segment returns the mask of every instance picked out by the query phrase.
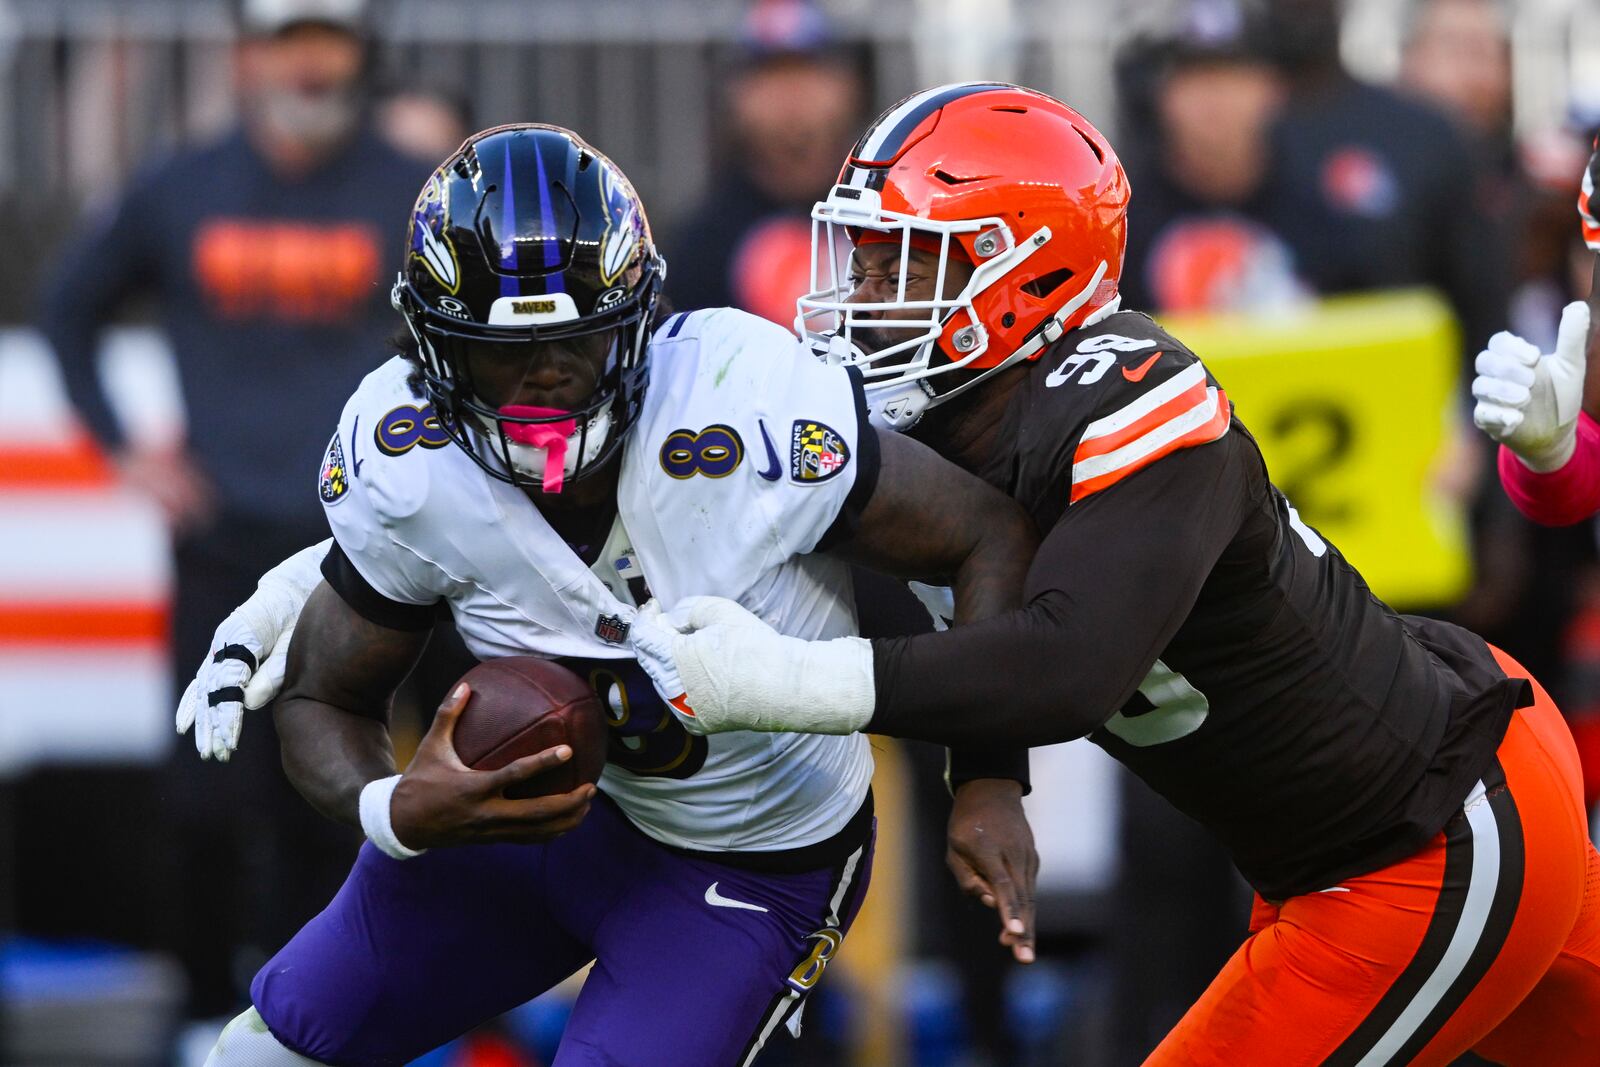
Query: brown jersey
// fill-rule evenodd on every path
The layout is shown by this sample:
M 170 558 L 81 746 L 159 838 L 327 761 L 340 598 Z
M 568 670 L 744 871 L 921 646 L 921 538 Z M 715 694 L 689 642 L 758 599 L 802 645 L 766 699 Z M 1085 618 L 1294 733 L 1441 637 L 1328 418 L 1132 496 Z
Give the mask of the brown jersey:
M 1270 481 L 1259 448 L 1198 358 L 1143 314 L 1121 313 L 1066 335 L 1032 367 L 1007 410 L 1002 449 L 982 473 L 1022 502 L 1046 536 L 1030 573 L 1024 610 L 940 634 L 875 642 L 878 706 L 869 730 L 929 740 L 1043 744 L 1086 734 L 1223 840 L 1246 878 L 1268 899 L 1285 899 L 1385 865 L 1416 851 L 1438 831 L 1489 765 L 1514 708 L 1527 701 L 1527 682 L 1506 677 L 1480 638 L 1445 623 L 1398 615 L 1376 598 L 1338 550 L 1305 523 Z

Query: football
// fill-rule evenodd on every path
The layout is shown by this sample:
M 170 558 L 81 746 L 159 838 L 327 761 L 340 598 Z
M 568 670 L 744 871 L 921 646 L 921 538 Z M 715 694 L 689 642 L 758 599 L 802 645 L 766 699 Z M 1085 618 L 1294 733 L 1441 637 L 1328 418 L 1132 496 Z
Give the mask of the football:
M 491 771 L 564 742 L 574 750 L 571 760 L 507 789 L 507 797 L 524 798 L 566 792 L 598 779 L 606 759 L 607 727 L 600 701 L 586 680 L 562 665 L 538 657 L 524 656 L 488 660 L 471 669 L 461 678 L 472 690 L 454 730 L 454 746 L 459 757 L 469 767 Z

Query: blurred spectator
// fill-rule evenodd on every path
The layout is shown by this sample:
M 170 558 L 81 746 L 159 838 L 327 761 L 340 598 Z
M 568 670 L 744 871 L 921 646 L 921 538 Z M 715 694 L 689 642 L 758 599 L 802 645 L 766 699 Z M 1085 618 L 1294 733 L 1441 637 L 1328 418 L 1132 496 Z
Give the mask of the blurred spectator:
M 208 649 L 212 628 L 250 592 L 263 569 L 327 532 L 312 486 L 324 443 L 350 390 L 390 352 L 383 341 L 391 326 L 386 283 L 405 214 L 429 168 L 395 150 L 367 127 L 362 0 L 245 0 L 237 63 L 242 122 L 216 142 L 179 150 L 154 162 L 78 236 L 43 294 L 43 324 L 81 420 L 113 456 L 127 483 L 158 500 L 174 531 L 177 581 L 173 645 L 180 688 Z M 189 1012 L 195 1018 L 232 1014 L 244 1000 L 242 980 L 337 889 L 359 837 L 314 813 L 282 779 L 269 715 L 251 717 L 246 741 L 230 767 L 201 762 L 185 738 L 163 780 L 118 795 L 116 816 L 142 826 L 134 839 L 114 832 L 53 851 L 49 877 L 59 886 L 60 924 L 73 931 L 176 946 L 191 980 Z M 159 450 L 129 446 L 95 371 L 99 334 L 129 297 L 151 297 L 170 341 L 186 400 L 187 437 Z M 149 882 L 161 887 L 157 916 L 90 906 L 99 886 Z M 84 811 L 64 813 L 56 825 L 106 826 L 92 787 L 70 791 Z
M 1124 107 L 1141 135 L 1126 139 L 1134 146 L 1124 158 L 1138 198 L 1130 214 L 1128 248 L 1121 289 L 1130 307 L 1155 311 L 1262 310 L 1290 305 L 1305 296 L 1294 253 L 1280 235 L 1282 224 L 1296 207 L 1277 177 L 1271 132 L 1283 105 L 1284 82 L 1256 28 L 1237 7 L 1203 3 L 1192 9 L 1189 24 L 1173 38 L 1138 42 L 1119 57 L 1119 78 L 1125 94 Z
M 1511 49 L 1506 15 L 1498 0 L 1425 0 L 1413 8 L 1403 44 L 1400 86 L 1446 110 L 1474 134 L 1492 141 L 1508 142 L 1511 114 Z
M 830 189 L 863 119 L 864 91 L 858 66 L 840 54 L 841 47 L 823 13 L 804 0 L 761 0 L 751 10 L 743 27 L 739 55 L 722 88 L 719 112 L 725 120 L 725 147 L 705 197 L 679 223 L 665 247 L 669 265 L 669 293 L 682 308 L 737 306 L 789 327 L 795 319 L 795 300 L 810 287 L 810 207 Z
M 385 138 L 405 154 L 426 160 L 441 160 L 454 153 L 472 131 L 465 102 L 449 94 L 419 90 L 402 89 L 381 99 L 375 110 L 375 125 Z
M 1585 297 L 1591 282 L 1595 257 L 1572 224 L 1574 190 L 1579 188 L 1594 138 L 1568 129 L 1553 129 L 1531 135 L 1519 141 L 1516 152 L 1522 182 L 1518 207 L 1519 228 L 1514 290 L 1509 315 L 1509 329 L 1545 351 L 1553 350 L 1561 308 L 1572 299 Z
M 1304 200 L 1304 206 L 1284 220 L 1285 237 L 1297 251 L 1303 275 L 1316 291 L 1323 294 L 1418 285 L 1434 286 L 1449 302 L 1463 328 L 1464 365 L 1505 322 L 1507 281 L 1505 240 L 1474 154 L 1446 116 L 1391 89 L 1360 82 L 1343 70 L 1338 54 L 1341 0 L 1267 0 L 1265 37 L 1289 80 L 1290 92 L 1277 137 L 1282 180 Z
M 1480 220 L 1479 237 L 1497 236 L 1506 256 L 1495 269 L 1482 271 L 1497 276 L 1505 295 L 1520 278 L 1521 265 L 1516 253 L 1523 231 L 1529 186 L 1512 133 L 1511 29 L 1500 0 L 1421 0 L 1412 7 L 1402 43 L 1402 60 L 1397 87 L 1451 119 L 1466 148 L 1474 157 L 1477 185 L 1474 203 Z
M 1495 276 L 1507 294 L 1505 319 L 1493 328 L 1529 329 L 1527 336 L 1552 344 L 1559 308 L 1574 296 L 1564 247 L 1578 238 L 1570 213 L 1586 156 L 1579 144 L 1562 153 L 1560 139 L 1546 139 L 1519 147 L 1512 136 L 1511 40 L 1506 13 L 1497 0 L 1425 0 L 1412 9 L 1403 44 L 1399 86 L 1452 119 L 1476 161 L 1481 181 L 1475 216 L 1485 237 L 1498 230 L 1500 243 L 1482 249 L 1494 256 L 1478 264 L 1483 274 Z M 1451 610 L 1452 617 L 1518 658 L 1561 700 L 1566 700 L 1566 669 L 1560 652 L 1563 634 L 1574 611 L 1575 572 L 1594 552 L 1587 531 L 1538 527 L 1524 520 L 1501 491 L 1487 454 L 1478 468 L 1472 511 L 1476 580 L 1468 596 Z

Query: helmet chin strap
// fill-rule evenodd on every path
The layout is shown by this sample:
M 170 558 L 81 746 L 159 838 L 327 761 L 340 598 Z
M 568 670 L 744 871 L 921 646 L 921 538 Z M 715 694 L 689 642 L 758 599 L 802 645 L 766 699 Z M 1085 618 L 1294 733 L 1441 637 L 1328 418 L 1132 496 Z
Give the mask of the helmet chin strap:
M 900 380 L 878 385 L 868 382 L 864 385 L 870 424 L 895 432 L 907 430 L 916 424 L 930 405 L 931 393 L 923 380 L 904 381 Z M 805 342 L 813 356 L 829 366 L 852 365 L 864 358 L 861 349 L 838 333 L 822 334 L 808 333 Z
M 933 398 L 925 380 L 895 382 L 878 389 L 867 389 L 869 420 L 873 425 L 895 432 L 903 432 L 915 426 L 933 403 Z

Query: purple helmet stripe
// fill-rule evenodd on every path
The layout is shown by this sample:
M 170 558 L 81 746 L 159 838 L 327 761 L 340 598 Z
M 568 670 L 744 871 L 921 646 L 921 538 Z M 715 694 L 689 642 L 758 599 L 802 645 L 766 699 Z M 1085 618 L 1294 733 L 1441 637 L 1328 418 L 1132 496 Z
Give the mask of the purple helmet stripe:
M 542 242 L 545 268 L 551 270 L 558 266 L 560 253 L 555 237 L 555 224 L 548 189 L 548 181 L 542 154 L 536 141 L 534 145 L 541 225 L 541 232 L 548 238 Z M 565 292 L 564 281 L 560 273 L 546 274 L 544 281 L 547 293 Z
M 502 204 L 499 249 L 501 272 L 499 282 L 502 296 L 522 296 L 522 288 L 514 275 L 518 267 L 518 254 L 514 237 L 517 231 L 516 222 L 514 185 L 511 152 L 508 146 L 503 152 Z

